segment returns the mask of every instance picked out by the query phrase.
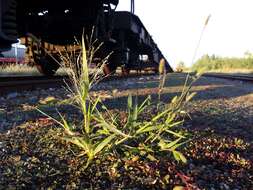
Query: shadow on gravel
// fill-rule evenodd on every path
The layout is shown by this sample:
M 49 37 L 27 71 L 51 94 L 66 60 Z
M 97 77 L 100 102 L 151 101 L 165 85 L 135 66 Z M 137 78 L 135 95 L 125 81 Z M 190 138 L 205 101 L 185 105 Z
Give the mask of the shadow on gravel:
M 129 89 L 127 90 L 150 88 L 157 88 L 159 85 L 159 76 L 157 75 L 150 75 L 152 76 L 138 77 L 132 80 L 128 78 L 120 78 L 116 81 L 118 82 L 112 81 L 107 81 L 103 82 L 103 81 L 99 83 L 94 87 L 93 91 L 106 90 L 112 90 L 116 88 L 116 89 L 120 90 L 124 90 Z M 178 73 L 174 73 L 172 74 L 168 74 L 168 76 L 166 78 L 166 82 L 165 86 L 168 87 L 172 87 L 183 86 L 187 75 Z
M 190 112 L 191 118 L 185 121 L 185 126 L 192 131 L 200 131 L 211 130 L 215 134 L 221 136 L 235 138 L 239 138 L 244 140 L 248 142 L 253 142 L 253 126 L 252 107 L 249 106 L 241 108 L 240 110 L 234 110 L 227 108 L 222 109 L 216 107 L 208 106 L 202 110 L 194 111 Z
M 125 78 L 118 79 L 118 80 L 115 84 L 115 81 L 109 81 L 98 83 L 98 85 L 92 90 L 97 91 L 102 89 L 107 90 L 115 89 L 116 88 L 120 90 L 131 89 L 132 89 L 155 88 L 159 86 L 159 76 L 157 75 L 152 75 L 154 76 L 136 78 L 132 80 Z M 202 76 L 194 85 L 195 86 L 205 86 L 209 85 L 224 86 L 228 86 L 232 85 L 233 86 L 245 84 L 251 84 L 249 85 L 253 84 L 249 82 L 243 82 L 236 80 L 220 79 L 222 78 L 206 77 Z M 187 75 L 183 73 L 169 73 L 166 78 L 165 87 L 180 87 L 184 86 L 184 85 Z
M 34 108 L 33 110 L 25 111 L 19 110 L 6 113 L 0 113 L 0 134 L 4 133 L 13 128 L 17 126 L 21 126 L 30 122 L 34 122 L 34 121 L 47 118 L 47 117 Z M 61 119 L 59 115 L 58 110 L 61 114 L 65 115 L 65 113 L 68 117 L 68 121 L 80 120 L 82 115 L 80 111 L 76 108 L 72 106 L 68 105 L 55 106 L 51 105 L 49 106 L 40 106 L 39 109 L 45 113 L 56 119 L 60 121 Z
M 248 105 L 242 100 L 236 104 L 240 104 L 234 107 L 235 101 L 229 99 L 246 96 L 245 95 L 253 94 L 253 93 L 250 89 L 242 91 L 237 88 L 237 86 L 229 85 L 231 86 L 227 86 L 207 89 L 208 90 L 199 90 L 193 100 L 188 104 L 187 109 L 191 116 L 193 120 L 186 120 L 186 126 L 188 126 L 190 130 L 200 130 L 200 131 L 208 129 L 214 130 L 214 133 L 227 137 L 240 138 L 250 142 L 253 141 L 253 115 L 252 117 L 253 110 L 252 106 Z M 126 110 L 127 106 L 127 96 L 123 96 L 118 98 L 105 100 L 104 102 L 108 107 L 110 109 L 115 109 Z M 161 100 L 164 102 L 170 102 L 173 97 L 181 93 L 166 93 L 161 95 Z M 138 102 L 139 104 L 146 99 L 147 95 L 138 95 Z M 159 100 L 156 93 L 151 94 L 152 102 L 155 103 Z
M 253 87 L 252 85 L 252 90 L 250 89 L 245 89 L 243 90 L 239 88 L 238 89 L 236 85 L 223 85 L 225 86 L 211 87 L 203 87 L 197 88 L 195 85 L 191 91 L 192 92 L 197 92 L 196 96 L 194 97 L 192 101 L 208 100 L 212 100 L 225 99 L 227 100 L 251 94 L 253 95 Z M 128 95 L 124 95 L 126 96 L 117 97 L 113 99 L 106 99 L 103 103 L 109 107 L 107 108 L 114 109 L 126 109 L 127 105 L 127 101 Z M 149 94 L 152 98 L 152 102 L 156 103 L 158 101 L 158 97 L 157 93 L 150 93 L 150 91 L 158 91 L 155 88 L 151 90 L 150 89 L 146 92 L 145 93 L 145 88 L 141 88 L 137 89 L 133 89 L 131 93 L 129 90 L 129 94 L 139 94 L 138 97 L 138 102 L 140 103 L 146 99 Z M 180 96 L 180 91 L 181 89 L 175 91 L 178 91 L 176 92 L 171 92 L 163 93 L 161 96 L 161 101 L 166 102 L 170 102 L 172 98 L 176 96 Z

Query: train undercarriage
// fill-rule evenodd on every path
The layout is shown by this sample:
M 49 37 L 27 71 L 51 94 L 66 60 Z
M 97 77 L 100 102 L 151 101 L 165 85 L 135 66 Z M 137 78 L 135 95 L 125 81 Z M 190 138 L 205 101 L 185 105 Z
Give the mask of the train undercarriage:
M 56 72 L 60 65 L 56 62 L 57 56 L 57 51 L 65 50 L 75 42 L 75 38 L 80 39 L 83 34 L 88 35 L 94 30 L 93 38 L 104 44 L 97 56 L 101 58 L 105 57 L 112 52 L 107 65 L 104 71 L 106 75 L 115 71 L 117 67 L 122 67 L 123 73 L 127 74 L 131 69 L 140 70 L 150 68 L 157 72 L 159 63 L 161 59 L 165 60 L 167 72 L 174 72 L 156 44 L 138 17 L 130 12 L 117 12 L 116 8 L 119 0 L 83 0 L 61 1 L 57 0 L 53 1 L 45 0 L 0 0 L 0 52 L 10 48 L 12 43 L 17 42 L 17 39 L 21 39 L 21 43 L 27 46 L 27 62 L 34 62 L 38 67 L 40 72 L 46 75 L 52 75 Z M 56 58 L 51 57 L 55 55 Z

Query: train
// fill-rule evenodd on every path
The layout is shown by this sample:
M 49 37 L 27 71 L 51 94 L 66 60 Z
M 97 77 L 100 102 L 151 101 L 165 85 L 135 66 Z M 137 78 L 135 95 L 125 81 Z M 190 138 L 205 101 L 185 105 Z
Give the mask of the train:
M 21 43 L 26 46 L 26 57 L 29 61 L 33 61 L 44 75 L 54 75 L 57 70 L 60 66 L 51 56 L 56 54 L 56 47 L 67 47 L 74 43 L 76 37 L 80 39 L 83 33 L 90 34 L 94 29 L 94 38 L 103 43 L 103 46 L 96 56 L 102 58 L 111 53 L 109 57 L 108 62 L 104 69 L 104 73 L 107 74 L 114 72 L 120 66 L 123 72 L 127 74 L 132 70 L 144 70 L 150 68 L 156 72 L 158 71 L 159 63 L 163 59 L 167 72 L 173 72 L 173 70 L 168 62 L 137 15 L 134 14 L 134 5 L 131 6 L 131 11 L 116 11 L 119 0 L 80 0 L 64 1 L 56 0 L 52 1 L 48 0 L 0 0 L 0 53 L 4 51 L 10 50 L 12 44 L 21 39 Z M 131 0 L 132 5 L 135 1 Z

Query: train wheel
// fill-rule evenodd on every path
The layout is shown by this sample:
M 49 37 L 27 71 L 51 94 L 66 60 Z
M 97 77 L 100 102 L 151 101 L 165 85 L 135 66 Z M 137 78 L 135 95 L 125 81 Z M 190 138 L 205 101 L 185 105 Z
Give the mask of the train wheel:
M 54 75 L 60 66 L 59 65 L 56 61 L 52 58 L 48 56 L 44 56 L 37 59 L 36 60 L 36 66 L 40 73 L 44 75 L 50 76 Z

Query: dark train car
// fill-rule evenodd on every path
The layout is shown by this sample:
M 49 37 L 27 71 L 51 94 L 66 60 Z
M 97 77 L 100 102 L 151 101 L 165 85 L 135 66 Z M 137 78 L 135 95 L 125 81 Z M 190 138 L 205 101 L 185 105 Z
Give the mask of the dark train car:
M 113 36 L 117 40 L 120 45 L 120 49 L 124 52 L 125 56 L 121 56 L 124 60 L 121 61 L 127 69 L 139 69 L 152 68 L 156 70 L 158 66 L 161 59 L 165 59 L 166 64 L 166 68 L 168 72 L 173 72 L 173 71 L 169 64 L 159 49 L 157 45 L 154 41 L 141 21 L 137 16 L 129 12 L 123 11 L 119 12 L 115 12 Z
M 164 57 L 159 49 L 138 17 L 130 12 L 115 12 L 119 0 L 74 0 L 70 1 L 48 0 L 0 0 L 0 52 L 9 49 L 12 43 L 16 43 L 18 38 L 24 38 L 23 43 L 28 46 L 27 50 L 32 56 L 35 63 L 40 66 L 40 71 L 47 75 L 53 75 L 59 66 L 45 51 L 44 49 L 55 45 L 66 46 L 74 43 L 74 36 L 80 38 L 84 29 L 87 34 L 91 32 L 92 28 L 95 27 L 95 38 L 104 43 L 103 51 L 99 54 L 102 57 L 111 52 L 114 52 L 109 59 L 109 63 L 105 72 L 109 73 L 115 71 L 118 66 L 122 66 L 127 72 L 131 69 L 139 69 L 152 68 L 157 71 L 159 61 Z M 35 48 L 35 43 L 29 44 L 26 36 L 32 37 L 35 42 L 39 42 L 40 46 Z M 168 71 L 173 71 L 166 60 L 166 66 Z

